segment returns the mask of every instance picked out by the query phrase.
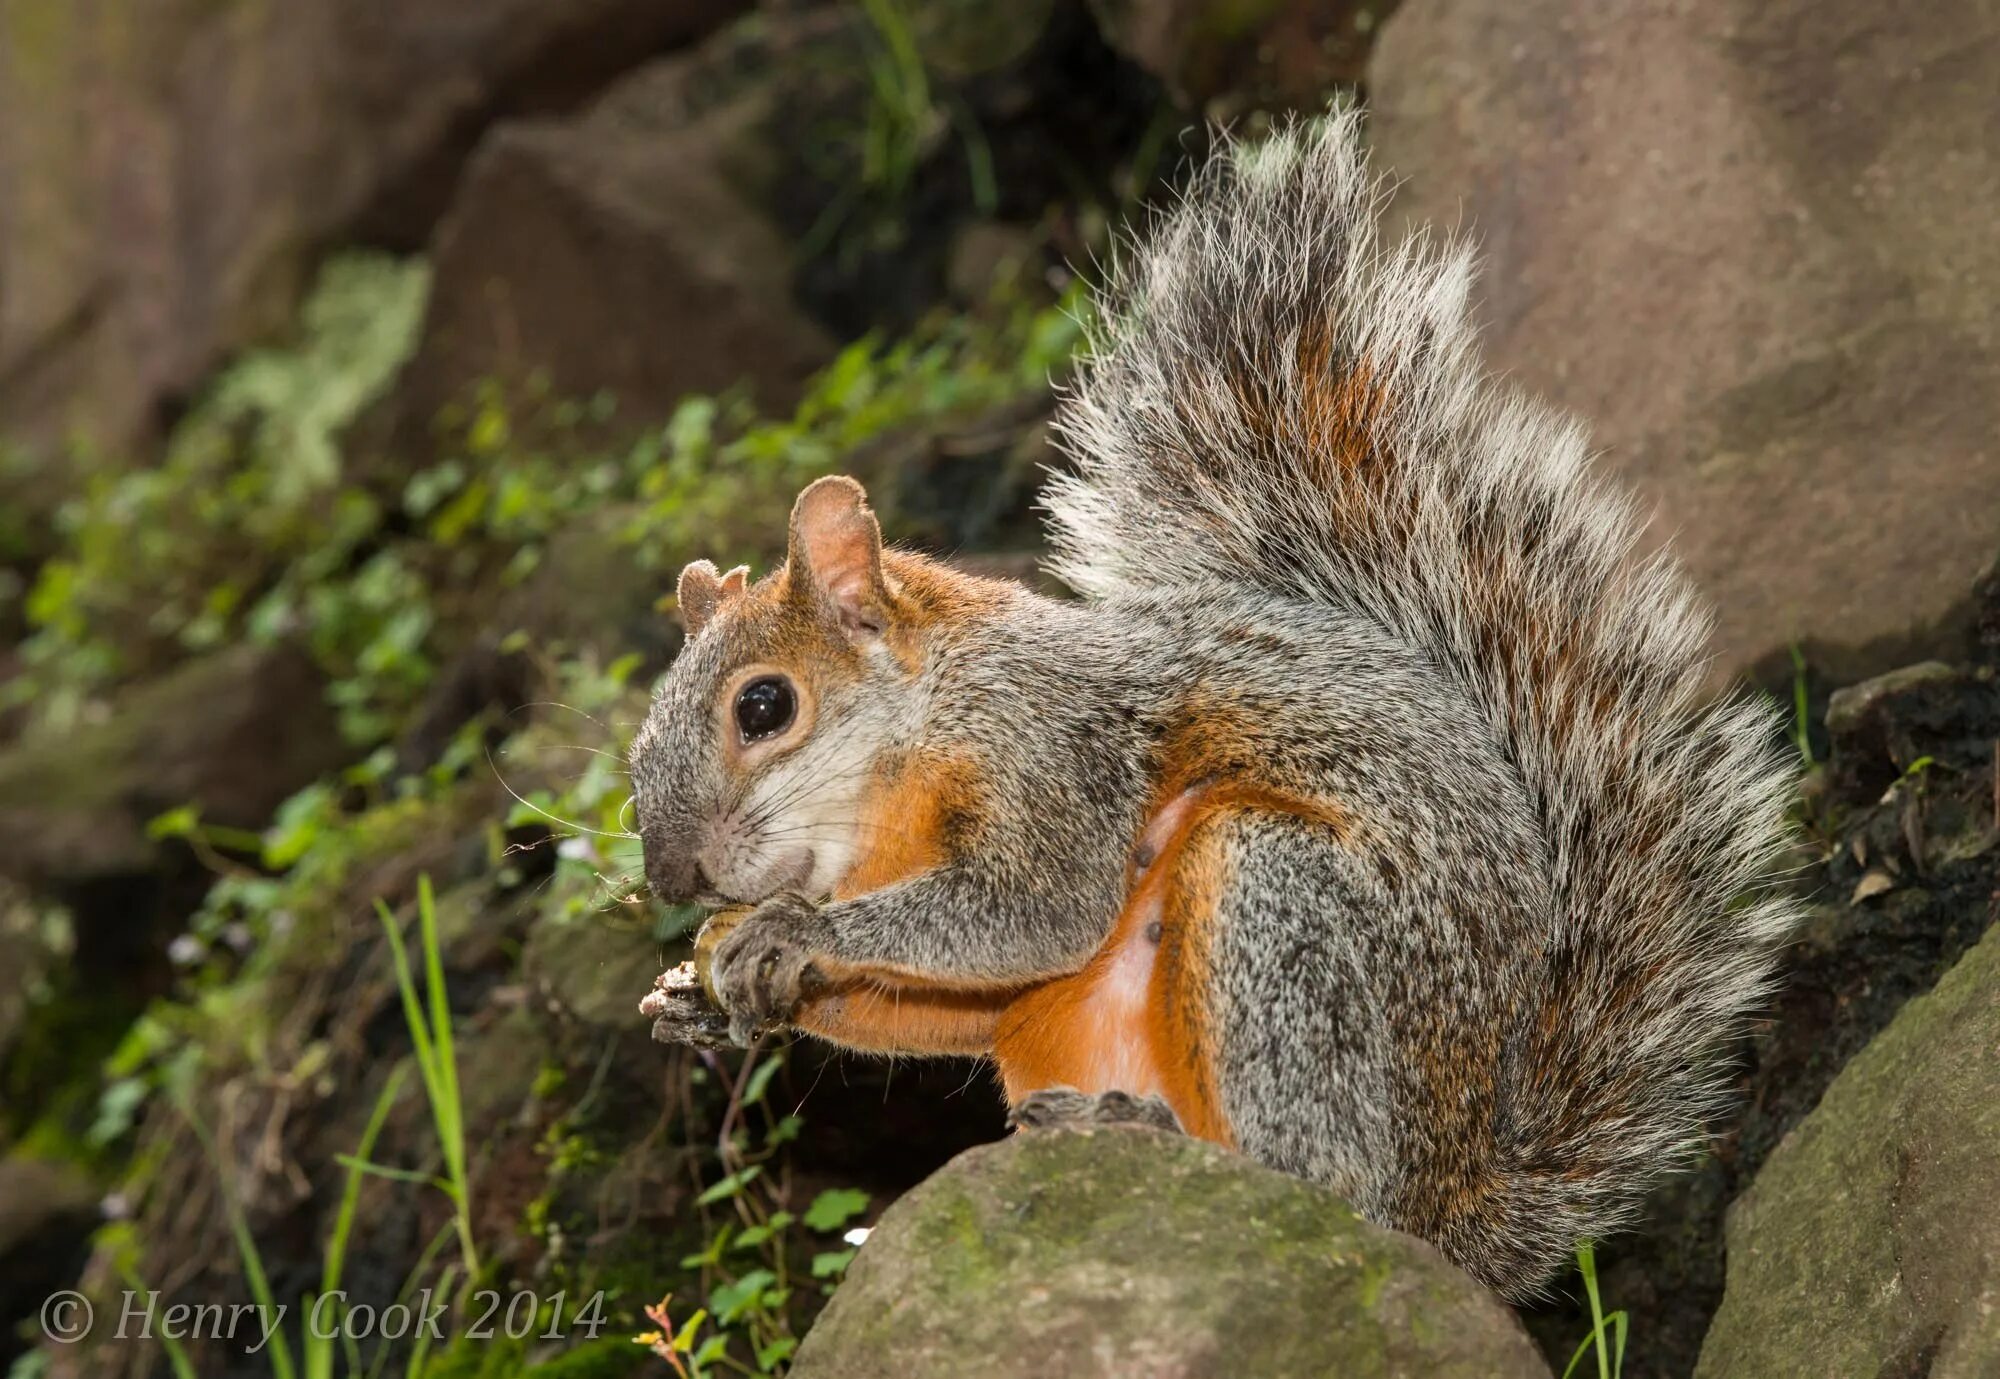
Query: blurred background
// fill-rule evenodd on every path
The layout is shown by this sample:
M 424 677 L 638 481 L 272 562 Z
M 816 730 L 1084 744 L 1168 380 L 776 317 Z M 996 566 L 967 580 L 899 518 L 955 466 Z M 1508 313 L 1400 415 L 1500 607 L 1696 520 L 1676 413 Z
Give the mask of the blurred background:
M 0 0 L 0 1362 L 15 1375 L 276 1374 L 275 1346 L 41 1341 L 34 1312 L 51 1288 L 150 1289 L 189 1303 L 345 1294 L 358 1305 L 484 1286 L 535 1314 L 493 1337 L 290 1346 L 307 1373 L 669 1374 L 632 1336 L 664 1293 L 698 1372 L 777 1373 L 852 1252 L 843 1237 L 961 1147 L 1000 1135 L 999 1099 L 980 1068 L 842 1058 L 808 1045 L 721 1058 L 653 1046 L 635 1007 L 691 920 L 643 900 L 621 753 L 676 642 L 671 577 L 690 558 L 770 565 L 796 488 L 830 470 L 864 479 L 893 538 L 1032 580 L 1047 416 L 1117 229 L 1169 195 L 1220 121 L 1242 136 L 1346 92 L 1367 103 L 1378 163 L 1401 179 L 1386 218 L 1476 234 L 1485 252 L 1479 303 L 1493 366 L 1582 416 L 1719 606 L 1717 683 L 1740 677 L 1779 696 L 1805 767 L 1825 757 L 1827 692 L 1917 659 L 1980 657 L 1978 580 L 2000 543 L 2000 14 L 1980 0 L 1890 14 L 1870 0 L 864 0 Z M 1722 1288 L 1720 1205 L 1832 1073 L 1771 1034 L 1747 1066 L 1752 1129 L 1665 1212 L 1683 1231 L 1642 1237 L 1606 1266 L 1648 1341 L 1633 1373 L 1686 1374 Z M 1992 920 L 1975 855 L 1880 940 L 1834 954 L 1809 982 L 1818 1038 L 1852 1048 Z M 1862 810 L 1915 758 L 1902 738 L 1832 783 Z M 1529 1319 L 1564 1356 L 1578 1333 L 1566 1296 Z

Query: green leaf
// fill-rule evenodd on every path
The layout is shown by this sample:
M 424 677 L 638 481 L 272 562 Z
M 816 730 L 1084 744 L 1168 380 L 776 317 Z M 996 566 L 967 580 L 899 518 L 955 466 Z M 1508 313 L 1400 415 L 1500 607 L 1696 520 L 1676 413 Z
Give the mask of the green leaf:
M 762 1174 L 761 1165 L 752 1165 L 722 1179 L 700 1194 L 696 1200 L 698 1206 L 712 1205 L 735 1196 L 747 1185 Z
M 838 1229 L 846 1222 L 866 1210 L 871 1200 L 869 1194 L 856 1189 L 828 1189 L 817 1196 L 804 1214 L 804 1224 L 815 1231 L 830 1232 Z
M 697 1332 L 709 1315 L 707 1309 L 697 1309 L 674 1335 L 671 1342 L 671 1348 L 679 1352 L 685 1353 L 692 1350 Z
M 756 1358 L 759 1369 L 768 1372 L 774 1371 L 776 1366 L 788 1359 L 796 1349 L 798 1344 L 796 1339 L 789 1337 L 780 1337 L 757 1351 Z
M 855 1247 L 850 1247 L 843 1250 L 819 1253 L 814 1256 L 811 1263 L 811 1273 L 814 1278 L 821 1279 L 842 1276 L 858 1252 Z
M 769 1222 L 744 1229 L 736 1238 L 732 1248 L 739 1250 L 753 1248 L 763 1244 L 790 1225 L 796 1219 L 791 1213 L 781 1211 L 773 1214 Z
M 709 1305 L 719 1324 L 725 1326 L 731 1325 L 760 1304 L 765 1290 L 776 1283 L 776 1274 L 769 1269 L 753 1270 L 734 1281 L 717 1286 L 710 1294 Z
M 746 1106 L 757 1104 L 762 1101 L 773 1077 L 782 1065 L 783 1059 L 774 1053 L 765 1059 L 749 1077 L 742 1099 L 742 1104 Z
M 708 1267 L 719 1263 L 722 1254 L 728 1249 L 733 1233 L 733 1226 L 724 1224 L 702 1252 L 684 1256 L 681 1260 L 681 1267 L 691 1269 Z
M 184 805 L 160 813 L 147 822 L 145 830 L 147 837 L 154 840 L 192 836 L 200 826 L 200 814 L 193 805 Z

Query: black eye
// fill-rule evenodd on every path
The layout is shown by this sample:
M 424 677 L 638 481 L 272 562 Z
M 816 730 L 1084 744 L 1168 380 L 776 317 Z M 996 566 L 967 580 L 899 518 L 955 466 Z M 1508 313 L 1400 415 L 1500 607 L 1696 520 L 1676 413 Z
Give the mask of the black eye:
M 753 741 L 768 737 L 784 730 L 794 720 L 796 705 L 794 692 L 789 682 L 777 677 L 766 677 L 752 681 L 739 691 L 735 705 L 736 721 L 744 740 Z

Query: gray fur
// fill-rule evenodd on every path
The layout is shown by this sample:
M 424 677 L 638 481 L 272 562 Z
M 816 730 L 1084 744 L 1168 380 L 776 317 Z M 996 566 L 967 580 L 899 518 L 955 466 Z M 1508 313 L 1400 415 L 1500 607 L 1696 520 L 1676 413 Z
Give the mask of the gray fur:
M 1388 1217 L 1448 1238 L 1447 1250 L 1511 1293 L 1533 1287 L 1577 1240 L 1617 1228 L 1659 1175 L 1697 1151 L 1722 1096 L 1716 1055 L 1768 988 L 1775 949 L 1795 925 L 1797 906 L 1765 885 L 1783 841 L 1788 784 L 1765 712 L 1745 701 L 1703 702 L 1705 614 L 1672 560 L 1636 558 L 1638 525 L 1630 504 L 1591 475 L 1577 423 L 1495 386 L 1480 367 L 1465 306 L 1470 250 L 1377 242 L 1378 185 L 1360 152 L 1356 114 L 1340 112 L 1218 157 L 1115 275 L 1092 354 L 1059 419 L 1077 466 L 1047 494 L 1057 573 L 1089 598 L 1116 600 L 1138 591 L 1242 580 L 1364 619 L 1400 643 L 1434 678 L 1420 697 L 1375 697 L 1373 736 L 1410 736 L 1409 717 L 1454 699 L 1477 715 L 1476 747 L 1512 777 L 1535 839 L 1516 861 L 1547 899 L 1474 937 L 1461 922 L 1508 909 L 1447 873 L 1374 928 L 1385 942 L 1369 954 L 1401 1043 L 1426 1040 L 1430 1022 L 1506 1024 L 1491 1169 L 1505 1184 L 1486 1223 L 1410 1221 L 1392 1190 Z M 1365 456 L 1338 504 L 1321 477 L 1338 468 L 1315 421 L 1314 385 L 1341 371 L 1363 370 L 1382 405 L 1365 416 Z M 1414 797 L 1434 797 L 1441 781 L 1419 771 L 1404 783 Z
M 1398 1160 L 1392 1090 L 1393 1047 L 1385 1020 L 1385 995 L 1369 981 L 1374 964 L 1364 948 L 1369 916 L 1390 910 L 1382 885 L 1351 856 L 1296 819 L 1261 817 L 1225 824 L 1231 880 L 1220 908 L 1214 963 L 1218 978 L 1215 1019 L 1224 1036 L 1218 1059 L 1226 1114 L 1239 1143 L 1269 1165 L 1335 1187 L 1357 1210 L 1378 1219 L 1384 1217 Z

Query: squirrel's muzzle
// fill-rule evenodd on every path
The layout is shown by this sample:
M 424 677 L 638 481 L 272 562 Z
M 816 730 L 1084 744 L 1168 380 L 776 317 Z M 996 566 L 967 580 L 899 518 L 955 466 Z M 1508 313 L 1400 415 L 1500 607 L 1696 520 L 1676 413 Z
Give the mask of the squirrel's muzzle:
M 657 901 L 668 904 L 685 904 L 712 893 L 714 888 L 693 848 L 665 845 L 650 837 L 643 842 L 646 876 L 651 894 Z

